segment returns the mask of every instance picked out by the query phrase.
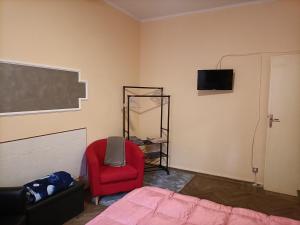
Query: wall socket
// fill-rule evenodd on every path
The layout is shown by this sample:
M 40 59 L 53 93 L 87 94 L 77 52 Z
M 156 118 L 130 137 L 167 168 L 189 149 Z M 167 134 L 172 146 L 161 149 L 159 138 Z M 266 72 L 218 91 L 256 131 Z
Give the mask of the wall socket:
M 258 168 L 253 167 L 252 170 L 253 173 L 257 174 L 258 172 Z

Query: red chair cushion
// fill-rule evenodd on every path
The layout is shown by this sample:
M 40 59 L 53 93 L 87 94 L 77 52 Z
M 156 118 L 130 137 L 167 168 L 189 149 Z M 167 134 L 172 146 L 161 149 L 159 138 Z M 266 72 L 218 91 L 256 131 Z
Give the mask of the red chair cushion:
M 138 174 L 137 170 L 133 167 L 129 165 L 125 165 L 127 166 L 119 167 L 103 166 L 101 167 L 100 176 L 100 183 L 107 183 L 118 182 L 126 180 L 136 179 Z

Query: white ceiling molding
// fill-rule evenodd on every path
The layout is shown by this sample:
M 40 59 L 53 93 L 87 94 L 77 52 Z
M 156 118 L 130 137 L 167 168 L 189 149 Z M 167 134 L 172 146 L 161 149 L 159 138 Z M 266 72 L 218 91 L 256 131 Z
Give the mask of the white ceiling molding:
M 116 4 L 108 0 L 103 0 L 104 2 L 117 10 L 132 18 L 135 20 L 142 22 L 141 21 L 141 20 L 128 11 L 124 9 Z
M 226 0 L 229 2 L 217 0 L 189 0 L 190 4 L 188 4 L 183 0 L 169 0 L 168 2 L 165 0 L 104 0 L 107 4 L 129 16 L 138 21 L 143 22 L 161 20 L 174 17 L 181 16 L 198 13 L 202 13 L 230 8 L 238 7 L 255 4 L 258 4 L 275 1 L 277 0 Z M 174 4 L 181 5 L 176 7 L 174 9 Z M 195 5 L 190 6 L 193 1 Z M 169 9 L 173 9 L 171 13 Z M 167 7 L 169 3 L 170 7 Z
M 277 1 L 275 0 L 258 0 L 254 1 L 248 2 L 223 6 L 207 9 L 197 10 L 188 12 L 180 13 L 164 16 L 154 18 L 138 20 L 141 22 L 149 22 L 153 21 L 162 20 L 175 17 L 188 15 L 192 14 L 203 13 L 209 12 L 222 10 L 230 8 L 235 8 L 249 5 L 260 4 L 268 2 Z

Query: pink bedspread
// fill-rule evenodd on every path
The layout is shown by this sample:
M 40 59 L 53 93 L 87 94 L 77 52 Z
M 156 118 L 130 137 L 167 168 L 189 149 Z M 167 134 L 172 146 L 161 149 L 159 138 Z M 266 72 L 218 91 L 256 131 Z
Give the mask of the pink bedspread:
M 144 187 L 132 191 L 120 200 L 112 205 L 86 225 L 300 225 L 300 221 L 297 221 L 285 218 L 273 216 L 268 216 L 258 212 L 246 209 L 229 207 L 206 200 L 175 193 L 168 190 L 152 187 Z

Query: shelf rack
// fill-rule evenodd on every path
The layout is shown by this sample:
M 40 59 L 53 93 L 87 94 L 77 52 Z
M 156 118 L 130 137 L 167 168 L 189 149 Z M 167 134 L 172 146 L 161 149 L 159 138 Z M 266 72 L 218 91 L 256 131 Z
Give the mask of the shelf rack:
M 151 98 L 155 97 L 160 98 L 160 138 L 163 138 L 164 131 L 166 135 L 166 140 L 160 143 L 152 143 L 148 141 L 148 143 L 145 139 L 143 144 L 139 144 L 140 146 L 155 145 L 153 144 L 159 145 L 159 151 L 153 152 L 145 152 L 145 172 L 149 172 L 159 170 L 165 170 L 169 175 L 169 131 L 170 125 L 169 127 L 170 121 L 170 95 L 163 95 L 163 87 L 156 87 L 134 86 L 123 86 L 123 137 L 130 141 L 130 98 Z M 141 95 L 131 94 L 127 95 L 127 106 L 126 103 L 126 93 L 127 89 L 146 89 L 159 90 L 161 94 L 157 95 L 153 95 L 147 94 Z M 163 107 L 165 97 L 167 100 L 167 128 L 163 127 Z M 127 125 L 126 122 L 126 107 L 127 109 Z M 163 158 L 165 159 L 165 163 L 163 163 Z M 159 162 L 155 162 L 158 158 Z M 162 147 L 165 145 L 165 148 Z

